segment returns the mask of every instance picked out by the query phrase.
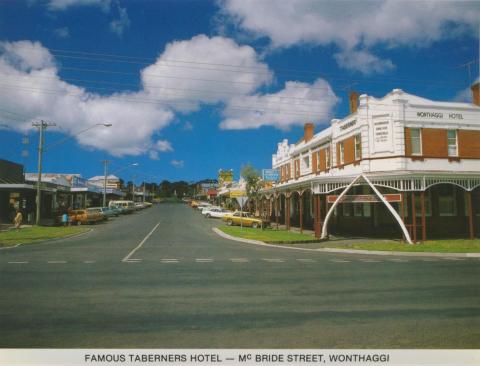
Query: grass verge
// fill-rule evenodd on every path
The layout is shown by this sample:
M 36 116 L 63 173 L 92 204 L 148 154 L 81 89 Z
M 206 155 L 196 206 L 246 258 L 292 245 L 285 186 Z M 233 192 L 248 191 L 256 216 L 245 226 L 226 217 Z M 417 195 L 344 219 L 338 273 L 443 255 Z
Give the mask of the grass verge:
M 299 242 L 309 242 L 314 241 L 313 236 L 305 234 L 283 230 L 278 230 L 270 228 L 264 229 L 264 230 L 256 228 L 233 226 L 221 226 L 217 228 L 229 235 L 241 238 L 248 239 L 263 241 L 269 243 L 279 243 L 286 242 L 290 243 Z
M 24 228 L 18 231 L 13 229 L 8 231 L 0 232 L 0 247 L 14 246 L 20 243 L 29 243 L 59 238 L 84 232 L 90 230 L 86 228 L 73 226 L 69 227 L 44 227 L 35 226 Z
M 465 239 L 459 239 L 457 240 L 437 240 L 427 241 L 413 245 L 405 244 L 407 243 L 376 242 L 360 243 L 336 244 L 326 242 L 325 247 L 331 248 L 346 249 L 372 250 L 381 251 L 417 252 L 429 252 L 452 253 L 476 253 L 480 252 L 480 239 L 467 240 Z

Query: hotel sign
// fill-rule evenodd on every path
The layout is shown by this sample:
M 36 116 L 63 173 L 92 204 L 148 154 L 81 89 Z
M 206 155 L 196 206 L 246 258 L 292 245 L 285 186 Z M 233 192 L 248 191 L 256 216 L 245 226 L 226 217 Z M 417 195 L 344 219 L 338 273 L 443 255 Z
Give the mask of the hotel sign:
M 374 203 L 381 202 L 378 196 L 371 194 L 365 195 L 346 195 L 342 197 L 340 203 Z M 401 202 L 402 199 L 401 194 L 384 194 L 383 197 L 389 202 Z M 339 195 L 327 195 L 327 203 L 334 203 L 338 199 Z
M 344 131 L 345 130 L 350 128 L 351 127 L 355 126 L 357 121 L 355 120 L 351 120 L 353 121 L 346 122 L 346 123 L 339 126 L 340 130 Z
M 393 134 L 391 121 L 374 121 L 373 125 L 374 141 L 374 146 L 375 152 L 393 151 L 392 140 Z
M 430 112 L 420 111 L 416 113 L 416 116 L 422 118 L 428 118 L 441 119 L 445 118 L 462 120 L 464 119 L 462 114 L 460 113 L 450 113 L 434 112 Z

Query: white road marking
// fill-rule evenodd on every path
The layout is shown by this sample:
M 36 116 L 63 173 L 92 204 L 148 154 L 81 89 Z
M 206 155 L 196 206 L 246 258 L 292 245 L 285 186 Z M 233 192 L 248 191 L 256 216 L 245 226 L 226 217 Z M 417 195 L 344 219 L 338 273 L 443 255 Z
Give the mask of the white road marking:
M 94 261 L 84 261 L 85 264 L 89 264 L 94 263 Z
M 12 264 L 26 264 L 30 262 L 26 261 L 10 261 L 7 263 Z
M 47 261 L 48 264 L 63 264 L 67 263 L 67 261 Z
M 160 259 L 161 263 L 177 263 L 180 261 L 177 259 L 161 259 L 161 261 Z
M 153 233 L 158 227 L 160 224 L 160 222 L 157 223 L 157 224 L 145 237 L 126 257 L 122 259 L 122 261 L 126 261 L 143 245 Z
M 127 259 L 129 260 L 125 260 L 122 262 L 134 263 L 138 263 L 142 262 L 142 259 Z
M 209 258 L 196 258 L 195 261 L 200 263 L 207 262 L 213 262 L 213 259 Z
M 388 261 L 395 262 L 409 262 L 409 260 L 403 259 L 388 259 Z
M 348 263 L 351 261 L 347 260 L 333 259 L 329 261 L 332 261 L 330 262 L 341 263 Z
M 230 258 L 230 262 L 231 261 L 234 263 L 244 263 L 249 262 L 249 259 L 245 258 Z
M 446 260 L 457 261 L 461 261 L 465 260 L 464 258 L 460 258 L 448 257 L 444 257 L 441 259 Z
M 367 263 L 378 263 L 383 262 L 378 260 L 364 259 L 360 259 L 360 261 Z
M 270 262 L 278 263 L 285 262 L 285 260 L 283 259 L 274 259 L 262 258 L 263 261 Z
M 311 263 L 316 262 L 315 260 L 311 259 L 296 259 L 297 261 L 302 262 L 306 262 Z

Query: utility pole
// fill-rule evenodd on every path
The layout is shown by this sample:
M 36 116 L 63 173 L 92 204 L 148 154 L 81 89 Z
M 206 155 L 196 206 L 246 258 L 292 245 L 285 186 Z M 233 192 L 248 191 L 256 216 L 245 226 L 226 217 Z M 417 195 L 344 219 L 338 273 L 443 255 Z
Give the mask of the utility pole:
M 39 135 L 38 158 L 38 176 L 37 183 L 36 206 L 36 225 L 40 225 L 41 213 L 41 183 L 42 165 L 42 161 L 44 138 L 44 130 L 48 127 L 52 126 L 56 126 L 56 124 L 47 122 L 41 120 L 41 122 L 36 122 L 32 123 L 33 126 L 39 128 Z
M 143 186 L 143 203 L 145 203 L 146 185 L 145 187 L 145 183 L 146 184 L 144 179 Z
M 103 203 L 102 207 L 106 207 L 106 200 L 107 182 L 107 168 L 109 161 L 107 160 L 102 160 L 102 161 L 104 165 L 104 176 L 103 193 Z

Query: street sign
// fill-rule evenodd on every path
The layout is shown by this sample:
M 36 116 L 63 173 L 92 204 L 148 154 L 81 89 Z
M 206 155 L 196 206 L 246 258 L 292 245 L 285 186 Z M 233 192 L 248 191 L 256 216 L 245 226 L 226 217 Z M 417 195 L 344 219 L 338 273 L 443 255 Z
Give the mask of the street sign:
M 236 198 L 237 202 L 238 202 L 241 208 L 242 211 L 244 206 L 244 205 L 248 199 L 248 197 L 246 196 L 239 196 L 237 197 Z
M 246 194 L 245 190 L 231 190 L 230 193 L 230 198 L 237 198 L 235 197 L 245 196 Z
M 280 174 L 278 169 L 263 169 L 262 172 L 262 179 L 265 181 L 269 181 L 278 182 Z
M 370 194 L 365 195 L 346 195 L 342 197 L 340 203 L 373 203 L 380 202 L 380 199 L 376 195 Z M 401 202 L 401 194 L 384 194 L 383 197 L 389 202 Z M 337 199 L 339 195 L 327 195 L 327 203 L 334 203 Z

